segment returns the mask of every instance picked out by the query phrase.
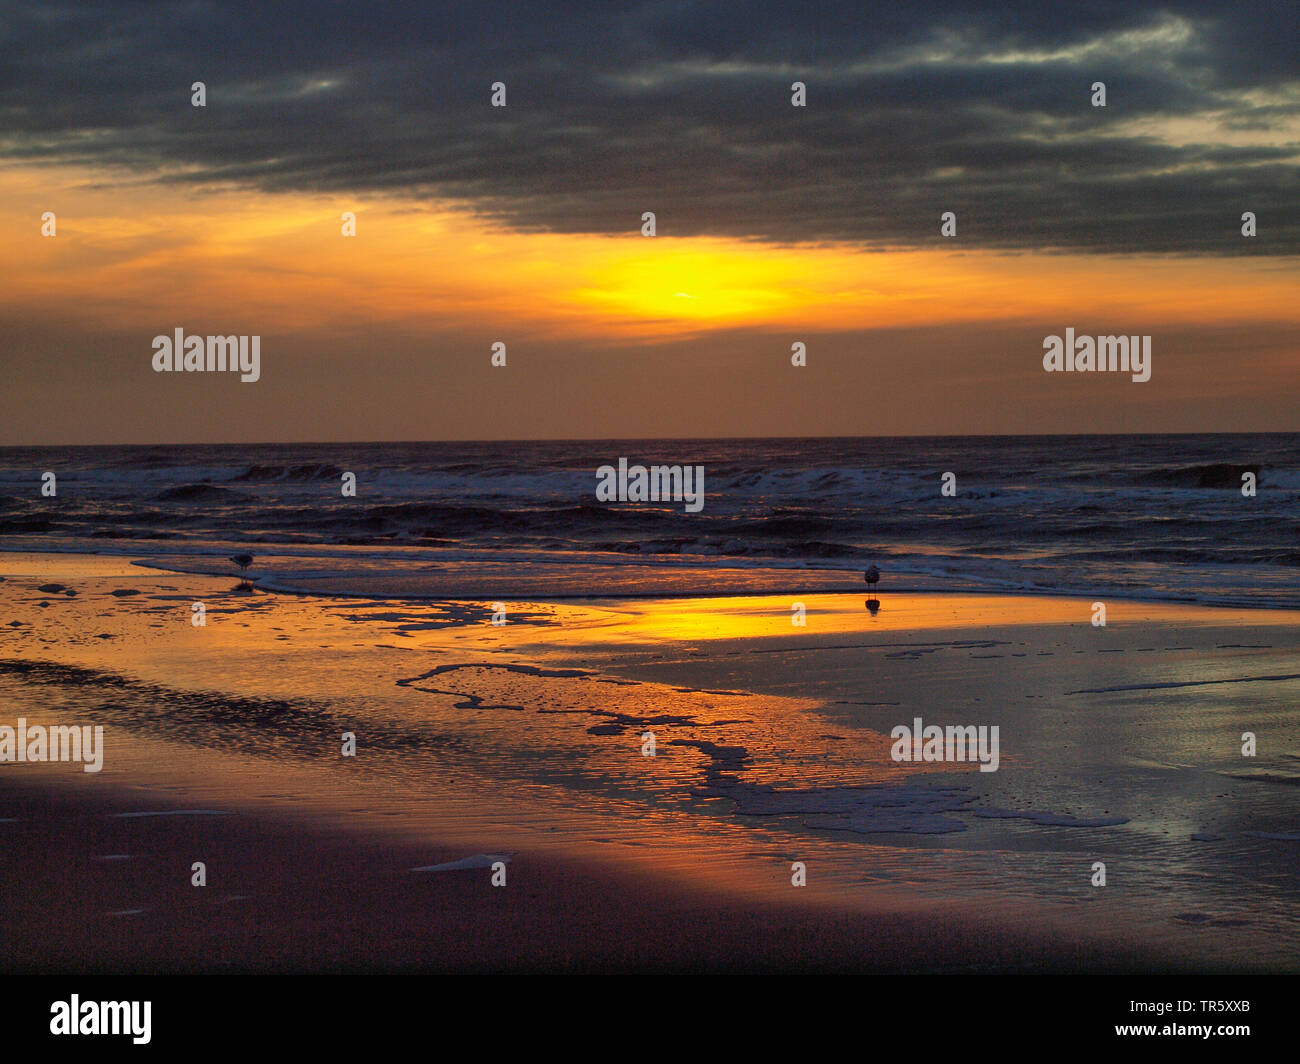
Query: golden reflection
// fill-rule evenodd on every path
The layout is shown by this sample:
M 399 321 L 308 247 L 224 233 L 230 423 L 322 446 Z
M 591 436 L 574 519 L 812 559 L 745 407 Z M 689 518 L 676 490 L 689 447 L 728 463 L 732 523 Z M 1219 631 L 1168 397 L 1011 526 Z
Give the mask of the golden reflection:
M 856 593 L 643 600 L 583 607 L 562 605 L 559 612 L 563 627 L 546 630 L 546 642 L 655 643 L 784 638 L 791 641 L 857 633 L 1034 625 L 1091 626 L 1091 601 L 1081 598 L 904 592 L 879 594 L 880 608 L 874 612 L 863 608 L 863 600 Z M 1108 603 L 1108 627 L 1129 623 L 1293 625 L 1297 616 L 1291 611 L 1217 609 L 1178 603 L 1159 604 L 1113 600 Z M 799 603 L 804 606 L 803 625 L 797 624 Z M 519 633 L 512 634 L 510 641 L 518 644 Z

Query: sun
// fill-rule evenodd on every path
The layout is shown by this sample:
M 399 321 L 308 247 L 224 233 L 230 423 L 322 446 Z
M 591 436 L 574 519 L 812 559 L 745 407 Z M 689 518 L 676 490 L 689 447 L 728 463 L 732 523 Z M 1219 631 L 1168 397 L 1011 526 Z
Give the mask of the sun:
M 583 278 L 583 284 L 567 293 L 569 299 L 613 317 L 649 321 L 706 323 L 716 325 L 764 322 L 793 310 L 800 303 L 801 287 L 781 257 L 731 242 L 671 239 L 659 237 L 642 240 L 645 246 L 600 256 Z

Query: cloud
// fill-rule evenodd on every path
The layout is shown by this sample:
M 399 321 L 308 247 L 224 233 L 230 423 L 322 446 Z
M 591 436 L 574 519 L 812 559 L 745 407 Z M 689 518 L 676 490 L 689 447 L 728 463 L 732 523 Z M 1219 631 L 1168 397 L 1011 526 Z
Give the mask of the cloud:
M 1300 247 L 1293 192 L 1300 143 L 1300 101 L 1295 20 L 1276 2 L 1113 5 L 828 3 L 815 5 L 526 2 L 506 4 L 364 5 L 313 1 L 246 8 L 215 3 L 1 4 L 0 159 L 104 167 L 105 180 L 248 187 L 265 191 L 450 198 L 521 231 L 636 233 L 642 210 L 656 210 L 660 235 L 715 235 L 773 242 L 840 241 L 875 247 L 938 245 L 939 213 L 955 210 L 961 247 L 1296 255 Z M 1241 238 L 1240 214 L 1249 209 L 1259 217 L 1260 236 Z M 507 83 L 509 107 L 489 107 L 490 84 Z M 207 83 L 208 108 L 189 106 L 190 83 Z M 790 107 L 790 83 L 808 84 L 808 107 Z M 1106 82 L 1108 107 L 1090 106 L 1090 85 Z

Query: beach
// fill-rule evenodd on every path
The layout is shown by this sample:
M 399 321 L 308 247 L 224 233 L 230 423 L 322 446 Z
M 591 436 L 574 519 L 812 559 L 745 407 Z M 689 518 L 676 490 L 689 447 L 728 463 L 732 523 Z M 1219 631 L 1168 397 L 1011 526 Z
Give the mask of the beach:
M 7 781 L 0 788 L 0 802 L 23 826 L 6 825 L 7 857 L 0 870 L 6 901 L 3 941 L 7 972 L 112 973 L 429 971 L 434 972 L 982 972 L 1182 971 L 1188 965 L 1090 935 L 1008 925 L 993 929 L 975 916 L 886 907 L 871 911 L 840 906 L 812 887 L 798 905 L 784 902 L 775 886 L 767 899 L 667 881 L 650 873 L 557 857 L 541 848 L 514 857 L 507 888 L 490 889 L 484 873 L 412 874 L 416 862 L 457 857 L 466 847 L 396 841 L 258 814 L 118 819 L 118 812 L 134 812 L 143 795 L 71 795 L 68 790 Z M 206 856 L 213 874 L 203 891 L 188 885 L 194 855 Z
M 8 902 L 1 932 L 9 970 L 442 970 L 1296 971 L 1300 829 L 1294 802 L 1300 775 L 1300 616 L 1294 611 L 1114 599 L 1100 627 L 1090 597 L 882 591 L 868 611 L 863 590 L 822 590 L 847 574 L 790 594 L 447 600 L 279 591 L 240 588 L 239 575 L 166 571 L 157 558 L 77 553 L 0 553 L 1 724 L 103 726 L 103 768 L 93 773 L 72 762 L 0 764 L 0 873 Z M 916 723 L 998 728 L 999 765 L 895 760 L 891 730 Z M 1255 756 L 1242 756 L 1243 732 L 1256 735 Z M 192 885 L 194 862 L 204 864 L 205 886 Z
M 6 1046 L 156 1045 L 172 1055 L 283 1044 L 340 1057 L 430 1039 L 439 990 L 464 990 L 462 975 L 849 974 L 852 1003 L 802 1006 L 797 1054 L 822 1054 L 804 1012 L 863 1019 L 941 1053 L 1227 1040 L 1286 1045 L 1300 963 L 1300 396 L 1296 286 L 1297 19 L 1287 5 L 680 4 L 267 6 L 1 3 L 7 44 L 0 205 L 9 253 L 0 301 L 0 975 L 7 975 Z M 533 981 L 493 995 L 490 1036 L 534 1052 L 555 1011 Z M 743 1002 L 760 1020 L 705 1023 L 734 1055 L 742 1032 L 770 1043 L 789 989 L 749 981 Z M 596 1046 L 625 1013 L 602 1000 L 583 1033 Z

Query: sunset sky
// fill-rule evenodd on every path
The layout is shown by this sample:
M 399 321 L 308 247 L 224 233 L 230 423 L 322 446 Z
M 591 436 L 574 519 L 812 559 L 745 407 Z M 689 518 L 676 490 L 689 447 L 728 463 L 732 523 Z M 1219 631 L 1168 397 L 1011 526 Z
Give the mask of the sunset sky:
M 1300 157 L 1300 80 L 1295 9 L 1286 3 L 1068 4 L 478 3 L 466 4 L 285 3 L 256 8 L 208 3 L 0 4 L 0 241 L 0 444 L 331 440 L 1300 430 L 1297 168 Z M 1065 331 L 1152 335 L 1152 380 L 1043 373 L 1042 339 Z M 152 372 L 152 337 L 185 332 L 261 335 L 262 378 Z M 956 212 L 957 236 L 939 236 L 942 212 Z M 642 212 L 656 212 L 658 236 L 641 236 Z M 489 365 L 493 342 L 507 344 L 507 367 Z M 793 81 L 807 84 L 807 107 L 791 107 Z M 790 366 L 793 342 L 807 344 L 808 366 Z M 191 107 L 192 82 L 206 83 L 207 107 Z M 1242 212 L 1257 214 L 1258 236 L 1242 237 Z M 491 107 L 492 83 L 506 83 L 507 107 Z M 356 213 L 356 237 L 340 235 L 344 211 Z M 1106 83 L 1107 107 L 1090 104 L 1095 81 Z M 44 211 L 56 213 L 57 236 L 41 235 Z

